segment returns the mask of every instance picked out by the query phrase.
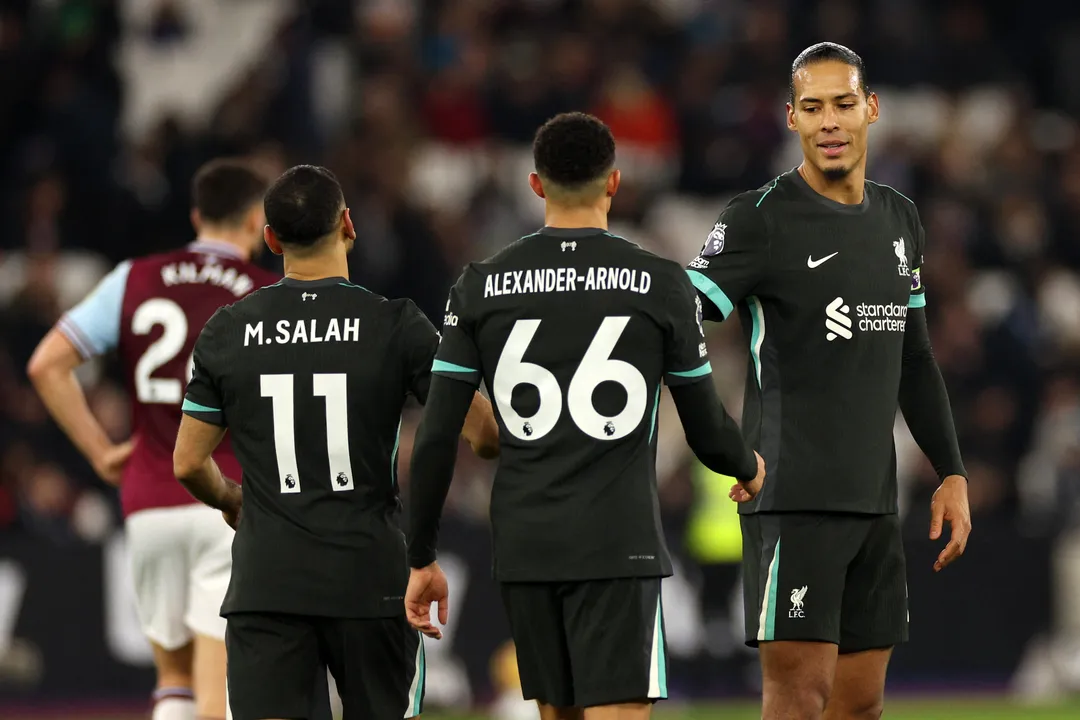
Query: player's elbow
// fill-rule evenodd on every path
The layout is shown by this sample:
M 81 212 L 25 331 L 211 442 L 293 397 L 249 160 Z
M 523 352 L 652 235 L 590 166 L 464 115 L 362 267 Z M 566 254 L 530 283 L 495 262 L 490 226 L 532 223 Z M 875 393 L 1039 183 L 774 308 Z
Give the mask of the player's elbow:
M 57 368 L 55 363 L 49 361 L 46 353 L 42 352 L 40 346 L 33 354 L 27 364 L 26 369 L 26 375 L 34 387 L 39 389 L 48 383 L 50 379 L 55 373 Z
M 196 476 L 203 463 L 197 462 L 190 452 L 185 452 L 178 443 L 173 455 L 173 466 L 174 476 L 182 483 L 186 485 L 190 480 Z
M 82 362 L 82 358 L 67 338 L 54 329 L 45 336 L 35 349 L 26 366 L 26 375 L 40 394 L 61 380 L 65 374 L 74 370 Z

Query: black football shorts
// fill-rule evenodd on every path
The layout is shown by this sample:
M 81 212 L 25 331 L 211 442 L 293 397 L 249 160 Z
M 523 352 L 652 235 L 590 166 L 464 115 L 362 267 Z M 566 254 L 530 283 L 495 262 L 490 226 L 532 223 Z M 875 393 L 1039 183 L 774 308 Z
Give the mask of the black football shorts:
M 787 513 L 761 513 L 741 516 L 746 641 L 752 648 L 769 641 L 819 641 L 837 644 L 841 654 L 894 646 L 908 640 L 908 609 L 905 559 L 898 516 L 791 512 Z
M 425 683 L 424 647 L 418 632 L 410 627 L 404 617 L 361 619 L 342 619 L 273 613 L 230 613 L 227 619 L 228 686 L 230 707 L 235 720 L 262 720 L 266 718 L 308 719 L 315 687 L 312 680 L 323 666 L 330 669 L 342 699 L 345 720 L 400 720 L 421 714 Z
M 630 702 L 650 702 L 667 697 L 667 659 L 659 578 L 622 578 L 567 582 L 525 582 L 501 583 L 501 590 L 516 648 L 523 697 L 558 707 L 588 707 Z

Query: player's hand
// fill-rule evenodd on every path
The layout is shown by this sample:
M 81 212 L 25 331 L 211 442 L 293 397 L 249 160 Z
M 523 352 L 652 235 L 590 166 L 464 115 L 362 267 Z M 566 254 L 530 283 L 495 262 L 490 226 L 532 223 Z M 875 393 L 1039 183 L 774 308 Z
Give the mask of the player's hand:
M 441 639 L 442 635 L 441 630 L 433 624 L 431 616 L 431 604 L 437 602 L 438 609 L 437 616 L 440 625 L 446 625 L 448 618 L 448 584 L 446 576 L 436 562 L 425 567 L 412 569 L 405 597 L 405 607 L 407 619 L 411 625 L 425 635 L 435 639 Z
M 938 557 L 934 564 L 934 571 L 938 572 L 958 558 L 964 553 L 971 530 L 971 522 L 968 498 L 968 482 L 963 476 L 953 475 L 945 478 L 933 495 L 931 509 L 930 539 L 935 540 L 941 537 L 944 520 L 950 523 L 950 540 Z
M 738 503 L 744 503 L 753 500 L 762 488 L 765 476 L 765 464 L 762 456 L 755 451 L 755 455 L 757 462 L 757 474 L 754 479 L 748 482 L 738 482 L 729 489 L 729 498 Z
M 227 484 L 228 490 L 228 494 L 222 510 L 222 515 L 225 521 L 234 531 L 237 530 L 242 516 L 242 491 L 239 486 L 229 482 Z
M 124 466 L 132 453 L 135 445 L 134 440 L 130 439 L 122 443 L 112 445 L 96 459 L 92 463 L 95 472 L 103 481 L 112 486 L 119 486 Z

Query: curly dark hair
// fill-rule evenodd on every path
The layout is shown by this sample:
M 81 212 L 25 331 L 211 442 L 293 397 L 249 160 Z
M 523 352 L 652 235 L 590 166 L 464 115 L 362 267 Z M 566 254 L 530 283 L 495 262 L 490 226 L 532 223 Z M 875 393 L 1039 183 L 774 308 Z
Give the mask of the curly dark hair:
M 546 122 L 536 133 L 533 144 L 533 153 L 536 172 L 545 180 L 572 191 L 602 178 L 615 166 L 615 140 L 609 128 L 596 117 L 580 112 L 571 112 L 557 115 Z

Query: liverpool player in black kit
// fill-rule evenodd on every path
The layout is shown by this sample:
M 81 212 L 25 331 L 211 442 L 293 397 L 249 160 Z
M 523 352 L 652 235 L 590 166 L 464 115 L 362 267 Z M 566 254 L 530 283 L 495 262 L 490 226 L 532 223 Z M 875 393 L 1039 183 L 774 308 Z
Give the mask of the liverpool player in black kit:
M 491 391 L 500 431 L 501 454 L 491 498 L 495 577 L 500 583 L 515 643 L 524 698 L 539 700 L 543 720 L 581 716 L 647 718 L 653 701 L 668 695 L 660 579 L 673 573 L 660 522 L 655 473 L 657 407 L 662 382 L 669 385 L 691 447 L 709 467 L 739 479 L 738 496 L 748 501 L 759 489 L 764 469 L 720 404 L 712 383 L 694 290 L 681 267 L 606 231 L 608 210 L 619 183 L 614 140 L 608 128 L 594 117 L 577 113 L 555 116 L 535 137 L 532 190 L 545 200 L 545 227 L 484 261 L 470 264 L 450 293 L 429 401 L 417 435 L 412 464 L 409 559 L 413 570 L 406 599 L 409 620 L 426 633 L 439 636 L 430 618 L 431 602 L 439 602 L 440 621 L 446 622 L 446 581 L 435 562 L 437 521 L 452 475 L 457 436 L 475 388 L 483 379 Z
M 174 458 L 176 475 L 197 498 L 224 511 L 237 530 L 233 546 L 234 570 L 221 613 L 226 617 L 230 705 L 236 720 L 305 718 L 317 668 L 325 664 L 337 681 L 346 720 L 378 718 L 394 720 L 419 715 L 424 691 L 423 644 L 406 621 L 402 602 L 407 580 L 404 537 L 398 527 L 399 504 L 396 469 L 400 417 L 407 394 L 426 401 L 439 337 L 432 325 L 410 300 L 389 300 L 347 281 L 347 256 L 356 235 L 337 180 L 323 168 L 299 165 L 283 174 L 265 195 L 266 242 L 275 253 L 284 253 L 285 279 L 215 313 L 195 345 L 193 377 L 188 385 Z M 478 452 L 489 457 L 497 452 L 497 432 L 487 399 L 474 394 L 464 435 Z M 223 478 L 210 456 L 228 428 L 243 471 L 243 489 Z
M 803 163 L 758 190 L 738 195 L 724 210 L 688 271 L 705 305 L 707 319 L 720 320 L 738 311 L 750 348 L 743 428 L 769 467 L 763 491 L 753 502 L 741 505 L 747 642 L 759 646 L 764 679 L 764 718 L 877 718 L 882 711 L 885 678 L 892 647 L 908 638 L 905 563 L 898 517 L 893 425 L 898 406 L 942 482 L 933 499 L 930 538 L 939 538 L 944 520 L 951 524 L 951 539 L 933 567 L 939 571 L 963 553 L 970 529 L 966 479 L 945 387 L 929 343 L 924 309 L 926 296 L 921 277 L 925 239 L 915 204 L 895 190 L 865 179 L 868 126 L 878 119 L 878 99 L 867 90 L 861 58 L 843 46 L 823 42 L 804 51 L 793 63 L 787 126 L 801 137 Z

